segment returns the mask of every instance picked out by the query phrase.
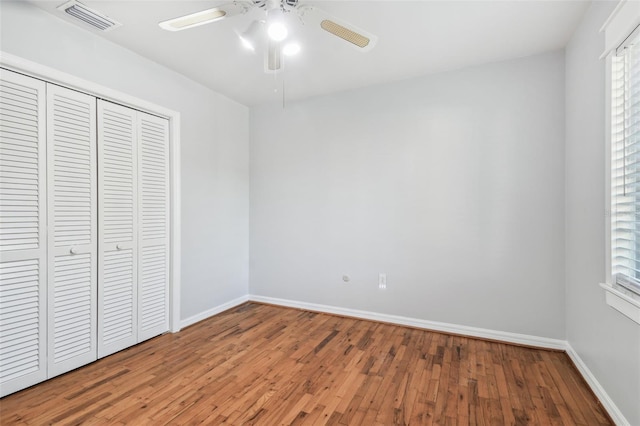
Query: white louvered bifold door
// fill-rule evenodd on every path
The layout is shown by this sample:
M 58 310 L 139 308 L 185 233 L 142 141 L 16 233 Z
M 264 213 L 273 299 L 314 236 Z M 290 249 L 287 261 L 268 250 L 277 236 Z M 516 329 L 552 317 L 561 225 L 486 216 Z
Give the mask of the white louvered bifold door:
M 48 343 L 49 378 L 91 362 L 97 358 L 96 330 L 97 326 L 97 254 L 96 143 L 96 101 L 94 97 L 52 84 L 47 84 L 48 201 L 48 304 L 49 308 Z
M 168 331 L 169 293 L 169 171 L 168 120 L 140 112 L 138 116 L 138 146 L 139 234 L 138 238 L 139 244 L 139 309 L 138 322 L 139 342 Z
M 0 397 L 45 380 L 47 373 L 46 356 L 46 132 L 45 82 L 0 69 Z
M 136 134 L 136 111 L 125 107 L 100 100 L 98 104 L 98 141 L 100 228 L 99 261 L 99 312 L 98 331 L 99 339 L 98 356 L 103 357 L 137 343 L 138 292 L 137 285 L 137 190 L 136 186 L 137 176 L 136 157 L 137 153 Z

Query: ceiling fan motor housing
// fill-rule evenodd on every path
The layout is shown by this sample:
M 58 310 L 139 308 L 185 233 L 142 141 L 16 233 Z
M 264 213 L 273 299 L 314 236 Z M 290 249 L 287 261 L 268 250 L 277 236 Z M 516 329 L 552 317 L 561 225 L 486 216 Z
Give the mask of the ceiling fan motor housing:
M 290 11 L 296 8 L 298 4 L 298 0 L 281 0 L 282 8 L 285 10 Z
M 298 5 L 298 0 L 252 0 L 254 7 L 271 10 L 279 7 L 281 9 L 285 11 L 291 11 L 295 9 Z

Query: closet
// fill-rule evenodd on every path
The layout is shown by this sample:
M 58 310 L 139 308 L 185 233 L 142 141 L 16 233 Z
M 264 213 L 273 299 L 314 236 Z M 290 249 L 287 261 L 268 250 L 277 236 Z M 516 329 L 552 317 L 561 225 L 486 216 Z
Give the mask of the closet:
M 0 397 L 68 371 L 167 331 L 169 314 L 169 125 L 166 119 L 0 68 Z

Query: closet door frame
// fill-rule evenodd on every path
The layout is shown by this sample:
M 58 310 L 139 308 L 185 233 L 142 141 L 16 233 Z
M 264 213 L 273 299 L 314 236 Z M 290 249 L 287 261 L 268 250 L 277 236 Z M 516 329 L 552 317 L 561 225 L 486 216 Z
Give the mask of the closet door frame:
M 169 121 L 169 148 L 170 234 L 169 279 L 169 331 L 174 333 L 180 331 L 182 324 L 180 318 L 181 259 L 180 252 L 181 247 L 180 208 L 181 203 L 180 182 L 180 113 L 175 111 L 133 96 L 40 64 L 0 50 L 0 67 L 32 77 L 85 93 L 89 95 L 165 118 Z

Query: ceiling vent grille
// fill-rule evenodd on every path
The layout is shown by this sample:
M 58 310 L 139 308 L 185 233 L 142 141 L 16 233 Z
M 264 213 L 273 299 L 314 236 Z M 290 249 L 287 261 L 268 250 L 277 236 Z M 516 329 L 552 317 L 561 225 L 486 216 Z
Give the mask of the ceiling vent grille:
M 56 8 L 94 28 L 104 32 L 109 31 L 122 25 L 122 24 L 112 19 L 100 12 L 90 8 L 83 4 L 75 0 L 72 0 Z

